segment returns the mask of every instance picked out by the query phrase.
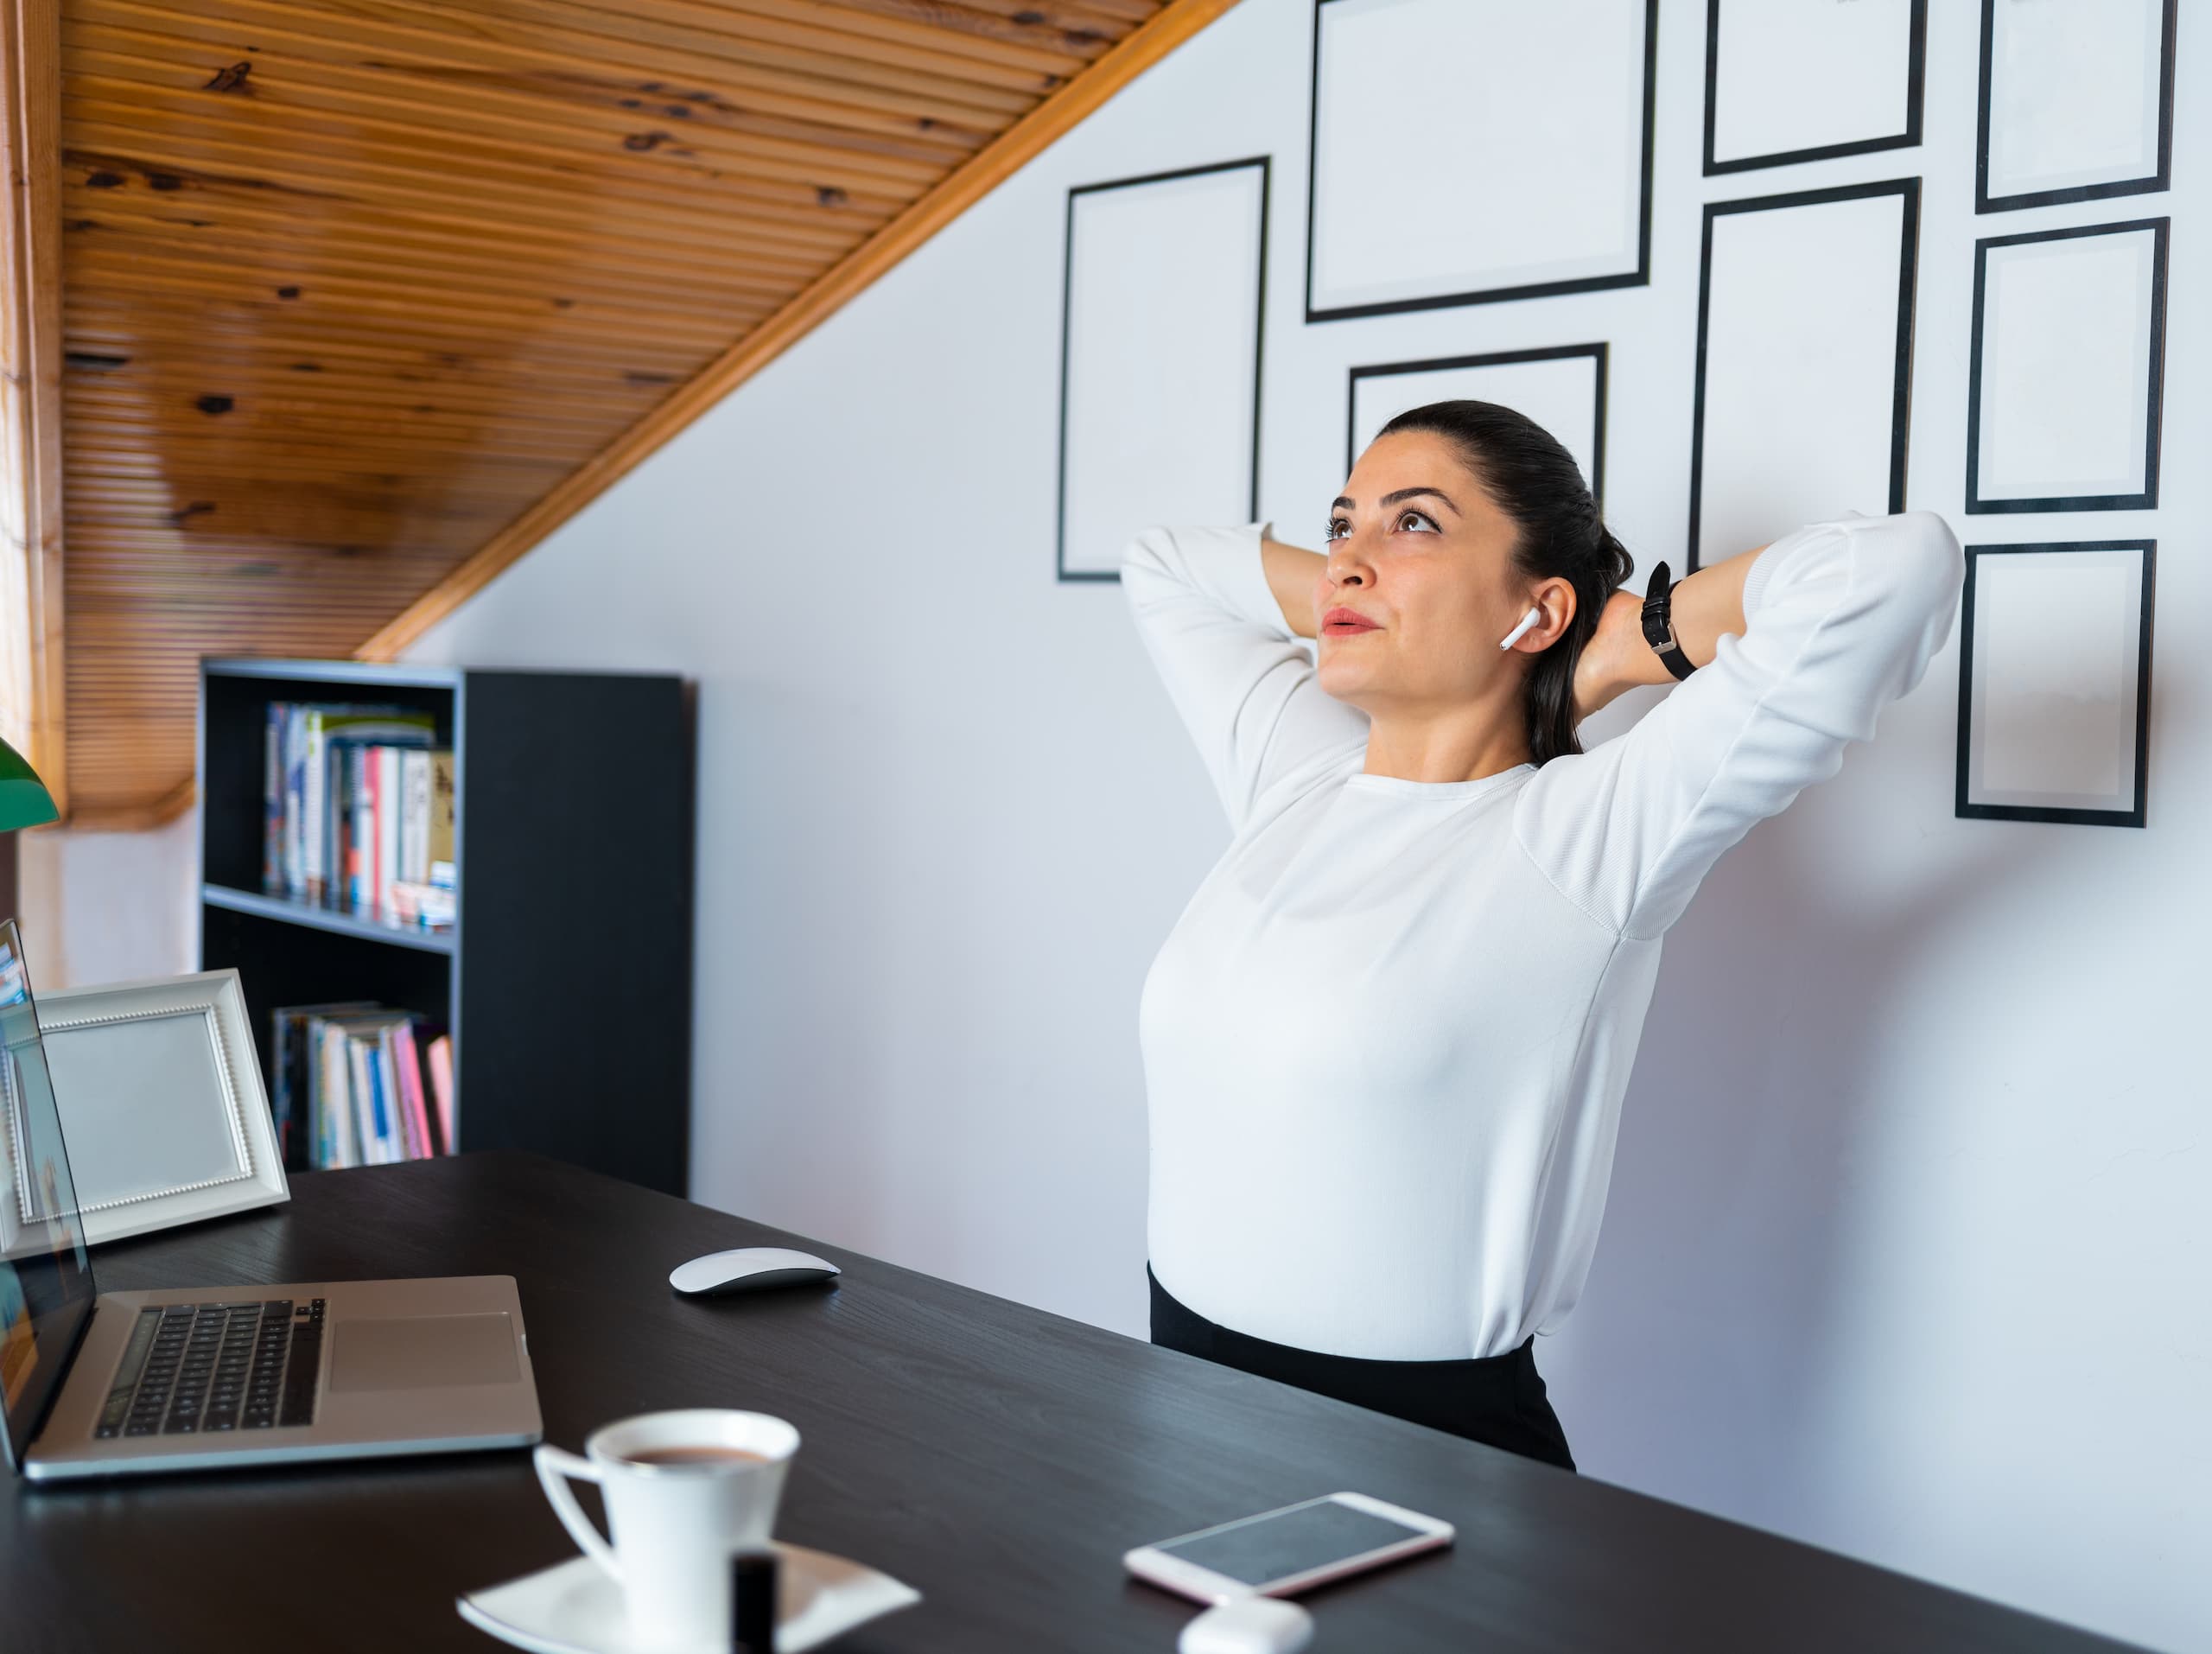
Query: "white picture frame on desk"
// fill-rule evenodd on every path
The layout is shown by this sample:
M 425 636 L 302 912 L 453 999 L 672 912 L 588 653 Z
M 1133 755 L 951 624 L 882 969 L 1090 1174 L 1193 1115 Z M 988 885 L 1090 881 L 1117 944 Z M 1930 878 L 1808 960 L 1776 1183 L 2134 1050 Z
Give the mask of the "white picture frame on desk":
M 42 992 L 36 1001 L 42 1046 L 67 1146 L 70 1171 L 85 1237 L 90 1245 L 286 1201 L 289 1193 L 251 1033 L 239 975 L 230 970 Z M 0 1064 L 0 1125 L 17 1142 L 26 1129 L 23 1100 L 13 1076 Z M 23 1186 L 6 1192 L 11 1225 L 45 1218 L 37 1191 Z

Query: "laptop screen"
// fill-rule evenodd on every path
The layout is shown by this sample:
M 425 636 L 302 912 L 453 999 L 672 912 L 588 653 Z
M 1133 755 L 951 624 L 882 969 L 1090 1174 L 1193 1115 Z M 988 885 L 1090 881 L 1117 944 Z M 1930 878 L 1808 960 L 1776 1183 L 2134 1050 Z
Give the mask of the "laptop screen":
M 97 1294 L 82 1235 L 55 1102 L 47 1068 L 20 937 L 14 920 L 0 921 L 0 1403 L 4 1403 L 4 1446 L 9 1464 L 20 1466 L 90 1316 Z

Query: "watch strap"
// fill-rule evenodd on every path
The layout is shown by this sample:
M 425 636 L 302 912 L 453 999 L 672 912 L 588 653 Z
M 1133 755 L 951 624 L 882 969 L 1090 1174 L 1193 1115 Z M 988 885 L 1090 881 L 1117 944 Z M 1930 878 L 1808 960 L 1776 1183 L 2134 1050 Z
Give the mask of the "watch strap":
M 1676 680 L 1685 679 L 1696 669 L 1679 646 L 1671 625 L 1671 598 L 1674 582 L 1669 580 L 1669 565 L 1662 560 L 1654 568 L 1641 614 L 1642 630 L 1645 638 Z

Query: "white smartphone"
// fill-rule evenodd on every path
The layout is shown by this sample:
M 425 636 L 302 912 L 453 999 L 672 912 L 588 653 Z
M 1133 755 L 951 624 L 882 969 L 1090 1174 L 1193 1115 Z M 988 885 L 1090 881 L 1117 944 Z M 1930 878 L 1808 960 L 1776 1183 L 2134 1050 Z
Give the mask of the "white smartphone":
M 1132 1549 L 1122 1559 L 1134 1575 L 1203 1603 L 1249 1594 L 1284 1596 L 1452 1543 L 1452 1524 L 1357 1492 L 1338 1492 Z

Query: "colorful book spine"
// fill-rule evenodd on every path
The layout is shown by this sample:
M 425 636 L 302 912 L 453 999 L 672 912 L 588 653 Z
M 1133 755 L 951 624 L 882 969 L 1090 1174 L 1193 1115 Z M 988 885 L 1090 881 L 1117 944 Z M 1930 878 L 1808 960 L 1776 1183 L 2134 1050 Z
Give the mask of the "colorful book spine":
M 348 1036 L 343 1025 L 332 1021 L 318 1021 L 318 1041 L 321 1054 L 321 1112 L 323 1117 L 325 1149 L 321 1165 L 341 1168 L 363 1164 L 358 1113 L 354 1107 Z
M 391 888 L 400 877 L 400 842 L 404 796 L 401 783 L 400 749 L 391 746 L 374 747 L 378 767 L 377 799 L 378 825 L 377 882 L 375 886 L 375 911 L 378 918 L 390 919 L 393 913 Z
M 347 1039 L 347 1053 L 353 1110 L 362 1154 L 356 1165 L 378 1165 L 385 1160 L 382 1125 L 370 1063 L 371 1041 L 350 1034 Z
M 397 881 L 419 883 L 426 881 L 429 792 L 429 754 L 426 749 L 404 750 L 400 756 L 400 782 L 403 805 Z
M 397 1024 L 387 1024 L 376 1030 L 376 1044 L 372 1055 L 372 1071 L 385 1114 L 389 1136 L 388 1159 L 394 1161 L 420 1158 L 414 1131 L 398 1078 L 395 1038 Z
M 267 704 L 264 715 L 264 805 L 262 887 L 266 894 L 282 894 L 284 889 L 284 834 L 285 829 L 284 745 L 287 703 L 273 702 Z
M 397 1087 L 396 1071 L 391 1061 L 390 1028 L 388 1025 L 375 1031 L 370 1055 L 371 1071 L 385 1129 L 386 1164 L 411 1158 L 405 1120 Z
M 326 825 L 329 817 L 327 747 L 330 722 L 336 709 L 312 705 L 306 709 L 304 767 L 303 894 L 306 900 L 320 904 L 326 902 L 328 882 L 335 872 L 327 861 L 327 845 Z
M 449 886 L 415 883 L 403 881 L 392 885 L 393 918 L 404 923 L 434 929 L 451 929 L 457 921 L 457 893 Z
M 454 1153 L 457 1134 L 452 1039 L 433 1022 L 406 1010 L 352 1001 L 278 1008 L 272 1012 L 271 1039 L 275 1071 L 270 1104 L 280 1123 L 288 1167 L 302 1170 L 379 1165 Z
M 378 813 L 381 801 L 378 796 L 379 771 L 374 748 L 365 745 L 360 750 L 363 794 L 361 865 L 361 896 L 356 911 L 370 914 L 375 910 L 379 874 L 378 854 L 379 842 Z
M 266 714 L 265 745 L 273 737 L 278 784 L 272 792 L 264 773 L 264 792 L 280 800 L 276 876 L 271 877 L 269 832 L 264 832 L 264 887 L 292 898 L 339 908 L 354 906 L 342 844 L 352 820 L 346 798 L 353 771 L 337 755 L 349 746 L 377 744 L 427 751 L 436 732 L 432 714 L 403 707 L 314 703 L 270 703 Z
M 369 868 L 367 861 L 373 841 L 365 748 L 352 745 L 346 748 L 351 787 L 350 833 L 347 856 L 347 895 L 345 907 L 357 914 L 365 911 Z
M 378 1008 L 370 1002 L 353 1001 L 276 1008 L 271 1014 L 272 1111 L 284 1165 L 289 1170 L 307 1170 L 325 1163 L 329 1149 L 326 1123 L 319 1110 L 321 1062 L 318 1025 L 324 1016 L 374 1012 Z
M 296 1165 L 293 1155 L 294 1125 L 292 1116 L 294 1110 L 288 1013 L 280 1008 L 272 1014 L 270 1049 L 273 1076 L 270 1098 L 273 1127 L 276 1136 L 280 1164 L 289 1169 Z
M 323 812 L 315 829 L 323 843 L 323 863 L 326 872 L 321 900 L 325 906 L 341 907 L 344 904 L 347 815 L 351 801 L 350 776 L 345 760 L 346 747 L 335 742 L 324 752 L 325 802 Z
M 327 865 L 331 870 L 326 897 L 327 906 L 341 909 L 349 906 L 349 872 L 353 837 L 352 813 L 355 805 L 350 747 L 338 742 L 327 755 L 326 765 L 328 773 L 328 805 L 321 828 L 327 846 Z
M 425 1096 L 421 1056 L 415 1036 L 414 1024 L 411 1021 L 398 1024 L 392 1031 L 393 1056 L 403 1104 L 412 1129 L 419 1157 L 428 1158 L 440 1153 L 439 1144 L 431 1127 Z
M 287 895 L 297 900 L 305 894 L 305 837 L 307 827 L 304 748 L 306 707 L 293 703 L 287 707 L 285 743 L 285 837 L 283 887 Z
M 455 1110 L 456 1104 L 450 1034 L 439 1034 L 430 1041 L 426 1053 L 426 1065 L 430 1080 L 440 1138 L 448 1154 L 458 1152 Z
M 316 1167 L 330 1166 L 335 1158 L 335 1143 L 329 1116 L 327 1068 L 319 1020 L 311 1020 L 304 1034 L 308 1042 L 309 1072 L 308 1122 L 310 1164 Z
M 308 1077 L 307 1126 L 308 1165 L 313 1167 L 329 1166 L 334 1150 L 329 1135 L 326 1095 L 327 1085 L 319 1021 L 311 1018 L 303 1028 L 302 1036 L 308 1045 Z
M 430 752 L 429 809 L 424 881 L 451 887 L 455 884 L 454 862 L 455 784 L 454 754 L 449 748 Z

